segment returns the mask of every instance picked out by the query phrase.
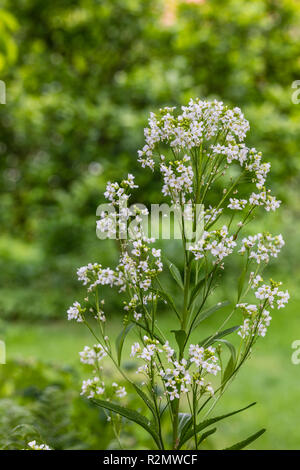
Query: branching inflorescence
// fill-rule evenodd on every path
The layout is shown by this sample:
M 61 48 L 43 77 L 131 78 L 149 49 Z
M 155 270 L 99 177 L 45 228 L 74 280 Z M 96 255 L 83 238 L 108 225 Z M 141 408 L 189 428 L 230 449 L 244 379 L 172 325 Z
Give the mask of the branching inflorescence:
M 102 407 L 112 424 L 122 416 L 140 425 L 150 434 L 159 449 L 199 448 L 204 437 L 215 430 L 200 433 L 211 424 L 226 416 L 211 419 L 207 417 L 249 355 L 258 337 L 265 335 L 271 320 L 270 312 L 274 307 L 281 308 L 288 302 L 289 294 L 281 289 L 281 283 L 271 280 L 266 284 L 261 274 L 271 257 L 276 257 L 285 243 L 281 235 L 273 236 L 267 232 L 243 237 L 242 230 L 252 220 L 255 210 L 261 205 L 267 212 L 276 210 L 280 204 L 266 187 L 266 178 L 271 164 L 262 162 L 262 154 L 244 143 L 249 124 L 239 108 L 230 109 L 221 102 L 197 100 L 193 100 L 178 112 L 175 108 L 163 108 L 157 114 L 151 113 L 148 126 L 145 130 L 145 146 L 137 153 L 140 164 L 162 175 L 162 195 L 181 211 L 182 255 L 184 262 L 183 272 L 163 257 L 162 250 L 154 247 L 155 240 L 144 231 L 141 221 L 149 212 L 135 205 L 128 208 L 129 193 L 137 187 L 132 174 L 120 183 L 108 183 L 105 196 L 114 210 L 109 213 L 102 212 L 97 223 L 97 230 L 119 240 L 120 250 L 119 262 L 115 268 L 105 268 L 97 263 L 78 268 L 78 278 L 88 290 L 83 304 L 76 302 L 68 309 L 68 318 L 86 324 L 97 341 L 93 347 L 86 346 L 80 354 L 81 361 L 93 367 L 93 377 L 83 382 L 81 393 Z M 220 309 L 229 310 L 229 302 L 210 303 L 216 296 L 217 281 L 226 268 L 226 258 L 235 254 L 240 257 L 243 266 L 238 273 L 235 301 L 215 332 L 201 340 L 201 323 Z M 104 301 L 101 297 L 102 286 L 116 288 L 124 297 L 124 325 L 114 347 L 107 332 L 109 317 L 104 310 Z M 129 339 L 135 332 L 137 341 L 132 344 L 130 356 L 137 365 L 135 373 L 127 373 L 122 366 L 122 350 L 125 339 L 130 331 Z M 174 279 L 174 290 L 181 291 L 181 302 L 177 302 L 162 287 L 162 272 L 166 265 Z M 188 241 L 184 225 L 192 219 L 195 232 L 199 223 L 196 213 L 198 206 L 202 207 L 202 234 Z M 159 309 L 166 305 L 174 316 L 174 330 L 161 331 Z M 126 406 L 126 393 L 137 393 L 140 404 L 148 409 L 147 417 Z M 122 384 L 105 382 L 105 369 L 101 364 L 110 360 L 120 377 Z M 230 335 L 236 338 L 237 347 L 225 338 Z M 172 438 L 163 428 L 171 423 Z M 249 438 L 247 444 L 259 436 L 259 432 Z M 124 236 L 131 222 L 130 236 Z M 229 326 L 233 319 L 236 325 Z

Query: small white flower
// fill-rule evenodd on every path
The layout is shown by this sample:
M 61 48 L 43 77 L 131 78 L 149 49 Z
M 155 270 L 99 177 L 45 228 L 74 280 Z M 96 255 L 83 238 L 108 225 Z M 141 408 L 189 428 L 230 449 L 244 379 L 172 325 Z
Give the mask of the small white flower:
M 48 445 L 44 444 L 36 444 L 38 443 L 34 440 L 30 442 L 28 442 L 27 446 L 31 448 L 29 449 L 36 450 L 52 450 Z
M 78 322 L 83 322 L 83 319 L 82 314 L 84 311 L 81 306 L 79 302 L 74 302 L 72 306 L 67 310 L 68 318 L 68 320 L 75 320 Z

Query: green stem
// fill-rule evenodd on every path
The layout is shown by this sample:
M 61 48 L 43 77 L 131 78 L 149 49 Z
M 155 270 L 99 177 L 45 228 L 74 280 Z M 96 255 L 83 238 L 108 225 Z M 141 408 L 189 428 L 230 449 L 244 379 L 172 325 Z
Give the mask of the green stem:
M 175 450 L 177 449 L 179 442 L 178 435 L 179 415 L 179 411 L 180 399 L 175 399 L 176 401 L 175 405 L 174 403 L 173 420 L 173 444 L 172 449 Z

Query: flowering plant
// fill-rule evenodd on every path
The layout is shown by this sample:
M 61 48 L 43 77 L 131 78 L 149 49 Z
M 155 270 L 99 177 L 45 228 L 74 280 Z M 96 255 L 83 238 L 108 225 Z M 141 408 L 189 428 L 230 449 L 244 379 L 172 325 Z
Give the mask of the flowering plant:
M 262 272 L 272 256 L 276 258 L 284 243 L 281 235 L 273 236 L 268 232 L 242 237 L 242 230 L 251 220 L 256 209 L 260 206 L 268 212 L 276 210 L 281 204 L 264 185 L 271 164 L 262 162 L 262 155 L 253 148 L 249 148 L 243 143 L 250 126 L 239 108 L 230 109 L 221 102 L 196 99 L 178 111 L 174 108 L 163 108 L 157 114 L 151 113 L 148 126 L 145 130 L 146 145 L 138 153 L 140 165 L 160 174 L 163 181 L 162 192 L 177 211 L 182 242 L 183 272 L 173 263 L 162 256 L 162 250 L 154 247 L 155 240 L 144 227 L 143 219 L 148 216 L 148 210 L 137 205 L 127 208 L 130 191 L 137 187 L 131 174 L 120 183 L 108 183 L 105 195 L 112 210 L 101 212 L 97 225 L 98 233 L 118 239 L 120 250 L 119 262 L 113 269 L 94 262 L 78 269 L 78 279 L 86 286 L 88 294 L 83 304 L 76 302 L 68 309 L 68 319 L 86 324 L 97 342 L 93 347 L 86 346 L 80 354 L 81 361 L 93 367 L 93 377 L 83 382 L 81 393 L 104 409 L 117 432 L 122 416 L 143 427 L 151 436 L 158 449 L 198 448 L 206 437 L 215 432 L 211 425 L 248 407 L 217 417 L 207 417 L 249 356 L 258 338 L 264 336 L 271 321 L 270 310 L 284 307 L 289 297 L 288 292 L 280 289 L 280 282 L 262 280 Z M 227 258 L 235 253 L 240 256 L 242 267 L 237 276 L 236 300 L 216 331 L 206 338 L 201 338 L 201 324 L 215 313 L 229 305 L 228 301 L 211 305 L 211 299 L 217 296 L 217 288 L 226 266 Z M 114 347 L 107 332 L 107 318 L 101 293 L 102 286 L 116 287 L 124 297 L 124 317 L 122 329 Z M 135 332 L 138 338 L 131 346 L 131 357 L 136 366 L 136 375 L 127 373 L 122 364 L 123 344 Z M 121 404 L 127 393 L 124 380 L 128 387 L 147 408 L 149 413 L 145 416 Z M 182 293 L 180 304 L 168 294 L 162 283 L 161 275 L 165 265 L 174 282 L 174 288 Z M 159 311 L 164 302 L 174 317 L 174 329 L 162 332 Z M 101 364 L 107 360 L 112 362 L 123 382 L 109 384 L 105 383 L 105 369 Z M 261 435 L 262 430 L 232 447 L 239 450 Z M 167 421 L 171 422 L 172 438 L 163 430 Z M 228 340 L 229 335 L 237 335 L 238 347 Z M 187 237 L 187 223 L 192 223 L 192 237 Z M 228 328 L 227 323 L 233 318 L 236 324 Z

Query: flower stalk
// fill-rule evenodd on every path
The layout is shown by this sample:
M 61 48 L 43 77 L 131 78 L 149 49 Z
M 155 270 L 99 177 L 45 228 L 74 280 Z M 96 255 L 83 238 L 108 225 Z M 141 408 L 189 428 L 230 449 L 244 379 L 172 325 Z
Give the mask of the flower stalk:
M 247 408 L 208 420 L 208 417 L 248 358 L 259 337 L 264 337 L 271 320 L 270 309 L 286 307 L 289 297 L 288 292 L 281 290 L 281 283 L 273 281 L 265 282 L 262 273 L 272 257 L 277 257 L 284 244 L 282 236 L 268 233 L 242 234 L 257 210 L 275 211 L 281 204 L 265 186 L 270 164 L 262 162 L 262 154 L 244 144 L 250 125 L 239 108 L 230 109 L 221 102 L 196 100 L 178 110 L 168 107 L 150 115 L 149 127 L 145 129 L 145 145 L 138 153 L 138 159 L 142 167 L 158 173 L 162 181 L 162 194 L 179 212 L 178 220 L 181 232 L 181 252 L 183 267 L 179 269 L 173 261 L 165 263 L 162 250 L 155 245 L 156 241 L 143 226 L 143 219 L 149 217 L 148 209 L 135 204 L 128 207 L 131 191 L 138 187 L 132 174 L 120 182 L 108 182 L 105 195 L 112 210 L 102 212 L 97 223 L 99 233 L 118 240 L 120 248 L 120 259 L 114 268 L 104 267 L 97 262 L 78 269 L 78 278 L 88 290 L 83 305 L 77 301 L 68 309 L 68 318 L 87 325 L 97 343 L 92 347 L 86 346 L 80 357 L 82 362 L 93 367 L 93 377 L 84 382 L 81 393 L 104 409 L 116 430 L 115 420 L 123 417 L 146 430 L 157 448 L 164 449 L 201 448 L 206 436 L 216 431 L 200 433 L 210 424 Z M 107 333 L 106 322 L 110 320 L 110 314 L 104 313 L 104 299 L 101 299 L 103 286 L 117 289 L 123 297 L 124 321 L 114 349 Z M 236 280 L 236 289 L 226 301 L 220 301 L 217 295 L 232 256 L 240 257 L 241 273 Z M 135 373 L 125 373 L 122 361 L 124 343 L 133 339 L 130 356 Z M 107 383 L 102 363 L 109 360 L 113 364 L 122 383 Z M 213 315 L 222 317 L 219 327 L 203 338 L 202 322 L 209 322 Z M 179 291 L 181 295 L 170 295 L 163 287 L 166 276 L 171 276 L 174 283 L 173 293 Z M 168 308 L 171 327 L 166 330 L 161 326 L 161 314 Z M 127 400 L 134 395 L 140 402 L 133 410 Z M 99 334 L 95 332 L 94 323 L 88 321 L 88 316 L 97 321 Z M 187 230 L 191 221 L 192 235 Z M 122 433 L 117 435 L 121 445 Z

